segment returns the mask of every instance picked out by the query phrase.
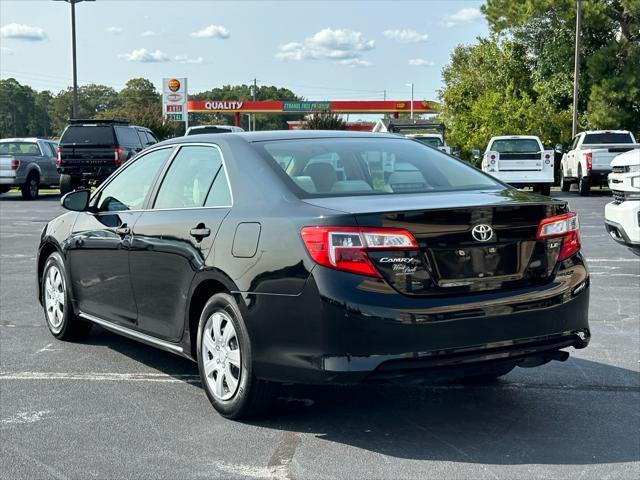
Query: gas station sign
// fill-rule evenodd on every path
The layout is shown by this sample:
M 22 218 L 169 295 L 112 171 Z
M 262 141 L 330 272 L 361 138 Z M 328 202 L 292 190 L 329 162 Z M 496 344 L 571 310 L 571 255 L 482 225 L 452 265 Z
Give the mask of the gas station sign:
M 187 78 L 164 78 L 163 83 L 162 96 L 163 116 L 166 120 L 173 121 L 188 121 L 187 96 Z

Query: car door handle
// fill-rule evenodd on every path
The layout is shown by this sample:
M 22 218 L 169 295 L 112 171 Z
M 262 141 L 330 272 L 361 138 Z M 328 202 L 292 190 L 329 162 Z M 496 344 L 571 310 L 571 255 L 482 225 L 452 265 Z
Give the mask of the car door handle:
M 115 230 L 116 234 L 122 237 L 123 237 L 129 234 L 131 230 L 130 229 L 126 224 L 116 228 Z
M 209 228 L 205 227 L 202 223 L 195 228 L 190 229 L 190 235 L 198 240 L 202 240 L 201 239 L 209 236 L 211 232 Z

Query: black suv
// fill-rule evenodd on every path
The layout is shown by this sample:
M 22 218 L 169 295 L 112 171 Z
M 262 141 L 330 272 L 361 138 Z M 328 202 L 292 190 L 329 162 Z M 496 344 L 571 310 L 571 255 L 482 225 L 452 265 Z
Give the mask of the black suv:
M 148 128 L 129 125 L 128 121 L 120 119 L 112 120 L 78 120 L 71 120 L 62 135 L 59 144 L 56 164 L 60 177 L 60 189 L 62 194 L 90 184 L 99 184 L 115 170 L 141 150 L 156 143 L 157 139 Z

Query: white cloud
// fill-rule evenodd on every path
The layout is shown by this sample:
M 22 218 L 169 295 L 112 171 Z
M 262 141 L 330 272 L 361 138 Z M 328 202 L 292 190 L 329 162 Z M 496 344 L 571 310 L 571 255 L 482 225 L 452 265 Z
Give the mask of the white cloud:
M 482 14 L 478 8 L 468 7 L 459 10 L 453 14 L 444 16 L 444 25 L 448 27 L 452 27 L 458 24 L 471 22 L 477 19 L 482 17 Z
M 372 62 L 355 58 L 351 58 L 353 59 L 347 59 L 341 60 L 337 62 L 338 64 L 348 66 L 352 68 L 356 68 L 369 67 L 374 65 Z
M 11 23 L 0 27 L 0 36 L 3 38 L 11 38 L 32 41 L 39 41 L 44 40 L 47 36 L 44 30 L 40 27 L 33 26 L 15 23 Z
M 154 31 L 150 30 L 146 30 L 139 35 L 143 37 L 148 37 L 155 36 L 156 34 Z
M 174 57 L 174 60 L 179 63 L 186 64 L 200 64 L 204 63 L 204 58 L 200 56 L 198 57 L 189 57 L 186 55 L 179 55 Z
M 362 53 L 374 49 L 375 41 L 364 39 L 361 32 L 356 31 L 325 28 L 302 42 L 292 42 L 281 45 L 276 55 L 276 59 L 297 61 L 322 59 L 335 61 L 336 63 L 353 67 L 360 66 L 371 66 L 371 62 L 361 59 Z
M 159 50 L 150 51 L 144 48 L 140 48 L 132 51 L 131 53 L 119 54 L 118 57 L 130 62 L 152 63 L 167 62 L 171 60 L 166 54 Z
M 230 33 L 227 28 L 223 26 L 215 25 L 210 25 L 200 30 L 192 33 L 191 34 L 192 37 L 201 38 L 215 38 L 226 39 L 230 37 Z
M 7 55 L 13 55 L 14 51 L 11 49 L 7 47 L 0 47 L 0 53 Z
M 390 39 L 396 40 L 401 43 L 416 43 L 425 42 L 429 39 L 427 34 L 420 33 L 414 30 L 406 29 L 396 29 L 394 30 L 385 30 L 383 33 L 384 36 Z
M 425 67 L 434 66 L 434 62 L 429 60 L 427 60 L 420 58 L 416 58 L 412 59 L 408 59 L 408 66 Z
M 109 26 L 111 27 L 106 28 L 106 32 L 110 33 L 111 34 L 117 35 L 123 32 L 123 28 L 114 26 Z

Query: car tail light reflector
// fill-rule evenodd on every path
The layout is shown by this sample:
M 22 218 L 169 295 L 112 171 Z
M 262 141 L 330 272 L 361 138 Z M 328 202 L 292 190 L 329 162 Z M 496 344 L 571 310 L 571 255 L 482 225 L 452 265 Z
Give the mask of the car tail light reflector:
M 496 156 L 495 154 L 491 154 L 490 158 L 492 159 L 490 160 L 495 160 Z
M 543 240 L 547 239 L 558 238 L 562 240 L 562 244 L 558 256 L 558 262 L 568 258 L 579 251 L 581 247 L 581 242 L 578 218 L 575 212 L 568 213 L 548 218 L 542 220 L 539 225 L 536 237 L 537 240 Z
M 20 160 L 16 159 L 12 159 L 11 161 L 11 165 L 10 166 L 11 170 L 16 170 L 19 168 L 20 164 Z
M 61 158 L 61 151 L 60 147 L 57 147 L 56 149 L 56 153 L 57 155 L 55 163 L 56 163 L 56 166 L 60 166 L 61 164 L 62 159 Z
M 115 147 L 114 150 L 114 161 L 116 166 L 120 166 L 124 161 L 125 153 L 120 147 Z
M 585 157 L 587 169 L 590 170 L 592 169 L 592 152 L 587 152 L 586 154 L 585 152 Z
M 314 261 L 322 266 L 352 273 L 380 278 L 381 276 L 373 265 L 367 254 L 368 250 L 414 250 L 418 248 L 416 240 L 408 231 L 400 229 L 382 228 L 315 226 L 313 227 L 304 227 L 301 231 L 301 235 L 307 250 Z

